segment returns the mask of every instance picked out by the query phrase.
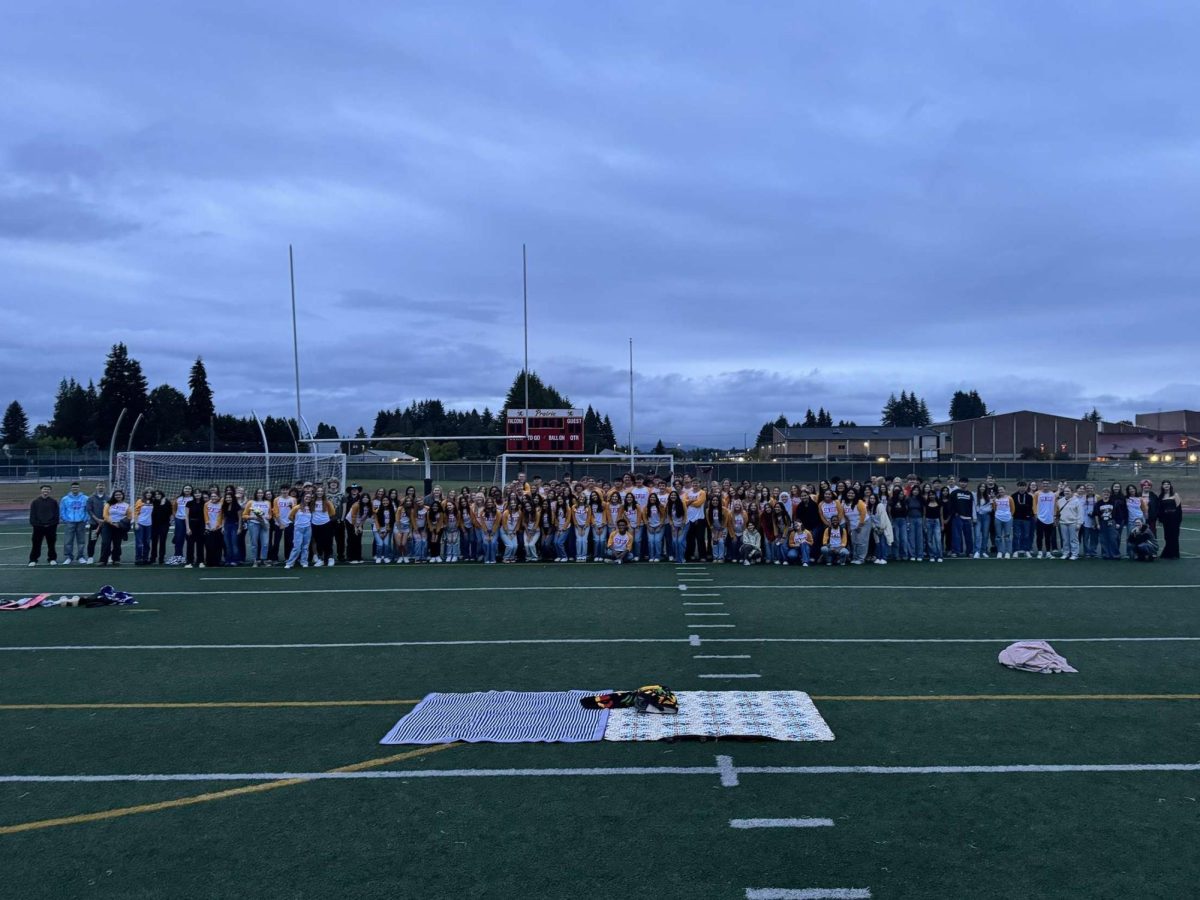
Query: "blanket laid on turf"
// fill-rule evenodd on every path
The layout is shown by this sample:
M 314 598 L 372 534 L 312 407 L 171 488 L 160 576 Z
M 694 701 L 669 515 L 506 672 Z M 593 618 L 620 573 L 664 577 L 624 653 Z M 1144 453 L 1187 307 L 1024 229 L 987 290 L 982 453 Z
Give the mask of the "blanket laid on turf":
M 575 690 L 557 692 L 532 692 L 492 691 L 460 694 L 446 693 L 430 693 L 411 711 L 400 719 L 380 744 L 433 744 L 457 741 L 474 742 L 581 742 L 601 740 L 611 711 L 604 709 L 584 709 L 580 699 L 596 692 Z
M 627 709 L 611 709 L 603 738 L 608 741 L 637 741 L 692 737 L 759 737 L 785 741 L 832 741 L 835 737 L 806 693 L 796 691 L 677 692 L 678 714 L 673 715 Z
M 999 655 L 998 660 L 1000 664 L 1013 669 L 1044 674 L 1077 673 L 1078 670 L 1073 667 L 1045 641 L 1021 641 L 1006 647 Z

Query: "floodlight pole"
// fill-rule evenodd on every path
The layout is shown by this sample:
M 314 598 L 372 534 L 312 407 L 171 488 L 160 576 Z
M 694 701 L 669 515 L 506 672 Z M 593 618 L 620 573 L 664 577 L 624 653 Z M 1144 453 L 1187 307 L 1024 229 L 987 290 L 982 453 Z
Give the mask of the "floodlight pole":
M 527 261 L 526 246 L 523 242 L 522 249 L 523 283 L 524 346 L 524 389 L 525 413 L 524 417 L 525 423 L 525 445 L 528 450 L 530 421 L 529 406 L 529 366 L 528 343 L 528 306 L 527 283 Z
M 264 488 L 269 490 L 271 482 L 270 479 L 270 458 L 269 445 L 266 437 L 265 430 L 261 421 L 254 410 L 251 409 L 252 416 L 259 429 L 263 442 L 265 458 L 265 479 Z
M 630 469 L 631 473 L 635 468 L 634 431 L 634 386 L 633 353 L 633 340 L 631 336 L 629 339 L 629 356 L 630 360 L 629 375 L 629 437 Z
M 294 369 L 295 379 L 296 407 L 297 424 L 302 423 L 300 391 L 300 378 L 298 352 L 298 339 L 294 269 L 294 262 L 293 247 L 289 243 L 289 269 L 291 293 L 291 306 L 293 330 Z

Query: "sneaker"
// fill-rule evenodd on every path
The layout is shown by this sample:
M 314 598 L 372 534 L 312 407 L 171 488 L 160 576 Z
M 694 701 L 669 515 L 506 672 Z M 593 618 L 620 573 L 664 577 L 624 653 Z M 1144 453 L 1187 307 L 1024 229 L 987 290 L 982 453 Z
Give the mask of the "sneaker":
M 202 562 L 198 564 L 198 568 L 200 568 L 202 569 L 206 567 L 206 564 Z
M 334 559 L 329 559 L 327 565 L 332 568 L 335 564 L 335 560 Z
M 27 567 L 36 567 L 37 563 L 32 561 L 28 563 Z
M 77 560 L 77 563 L 81 565 L 85 565 L 91 562 L 91 559 L 82 557 Z
M 64 566 L 68 566 L 71 564 L 71 560 L 68 556 L 68 558 L 65 558 L 62 564 Z
M 751 564 L 749 560 L 746 560 L 742 562 L 744 566 L 748 566 Z
M 882 565 L 887 565 L 889 561 L 885 559 L 881 559 L 876 561 L 877 564 Z
M 323 567 L 324 564 L 320 557 L 313 562 L 313 567 Z
M 1037 556 L 1038 560 L 1044 558 L 1044 554 L 1043 551 L 1038 551 Z
M 943 562 L 943 558 L 939 558 L 935 561 L 938 563 L 942 563 Z
M 193 564 L 189 563 L 186 563 L 184 567 L 185 569 L 189 569 L 193 568 Z
M 855 559 L 851 561 L 852 566 L 853 565 L 861 565 L 863 564 L 863 560 Z
M 806 562 L 801 563 L 802 567 L 809 567 L 810 564 Z
M 292 569 L 294 564 L 293 563 L 289 561 L 284 564 L 284 568 L 287 569 Z
M 979 552 L 975 552 L 972 558 L 975 559 L 979 559 L 981 558 L 981 554 Z

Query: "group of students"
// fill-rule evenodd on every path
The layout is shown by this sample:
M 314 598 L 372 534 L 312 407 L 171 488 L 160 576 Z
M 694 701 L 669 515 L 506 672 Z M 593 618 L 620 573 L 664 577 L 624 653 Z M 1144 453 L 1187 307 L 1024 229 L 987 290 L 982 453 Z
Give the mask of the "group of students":
M 317 567 L 363 563 L 365 542 L 375 564 L 482 562 L 486 564 L 546 561 L 565 562 L 701 561 L 777 565 L 881 565 L 900 560 L 941 562 L 946 556 L 1012 558 L 1037 557 L 1118 559 L 1123 554 L 1131 559 L 1178 558 L 1183 502 L 1168 480 L 1155 493 L 1149 481 L 1095 491 L 1093 486 L 1020 482 L 1011 494 L 990 475 L 972 491 L 965 477 L 951 482 L 873 478 L 866 482 L 834 480 L 783 489 L 756 484 L 701 483 L 686 475 L 673 479 L 629 473 L 616 485 L 591 479 L 542 481 L 519 475 L 512 484 L 444 494 L 439 486 L 423 497 L 414 488 L 366 491 L 354 483 L 343 493 L 338 482 L 282 484 L 277 491 L 213 485 L 202 491 L 185 484 L 173 500 L 159 490 L 146 490 L 131 505 L 119 489 L 108 496 L 102 484 L 87 498 L 75 483 L 61 501 L 54 501 L 47 485 L 30 508 L 35 540 L 29 565 L 37 564 L 43 538 L 49 542 L 51 565 L 55 564 L 53 520 L 67 525 L 67 561 L 90 562 L 99 537 L 99 565 L 120 564 L 124 539 L 133 533 L 137 565 L 176 563 L 189 567 L 285 564 Z M 175 555 L 165 554 L 171 536 Z M 1159 554 L 1158 526 L 1165 540 Z

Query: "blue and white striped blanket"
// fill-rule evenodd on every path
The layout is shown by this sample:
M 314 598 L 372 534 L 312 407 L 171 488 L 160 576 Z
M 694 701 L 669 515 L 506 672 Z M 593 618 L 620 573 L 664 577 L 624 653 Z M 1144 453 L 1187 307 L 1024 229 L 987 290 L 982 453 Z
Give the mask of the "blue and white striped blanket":
M 382 740 L 380 744 L 433 744 L 457 741 L 474 742 L 580 742 L 600 741 L 604 736 L 609 710 L 584 710 L 579 699 L 599 691 L 572 690 L 557 692 L 532 692 L 492 691 L 460 694 L 450 693 L 431 693 L 399 721 Z

